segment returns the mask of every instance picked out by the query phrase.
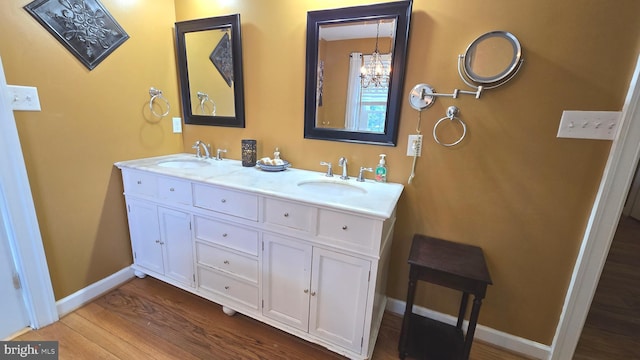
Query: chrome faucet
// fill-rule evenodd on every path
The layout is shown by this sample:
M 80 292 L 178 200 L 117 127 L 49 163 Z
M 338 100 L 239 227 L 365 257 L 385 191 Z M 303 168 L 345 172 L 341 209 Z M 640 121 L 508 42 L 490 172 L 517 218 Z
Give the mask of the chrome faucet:
M 226 153 L 227 151 L 226 149 L 222 150 L 224 149 L 217 149 L 216 154 L 215 160 L 223 160 L 221 153 L 222 155 L 222 153 Z
M 327 166 L 327 171 L 325 175 L 327 177 L 332 177 L 333 175 L 332 165 L 329 161 L 329 163 L 322 161 L 324 162 L 320 162 L 320 165 Z
M 197 140 L 191 148 L 196 150 L 196 155 L 197 159 L 202 157 L 201 150 L 201 146 L 205 153 L 205 158 L 211 158 L 210 154 L 209 147 L 210 146 L 199 140 Z
M 345 157 L 341 157 L 339 160 L 338 165 L 342 167 L 342 176 L 339 178 L 343 180 L 348 180 L 349 178 L 347 174 L 347 164 L 348 162 L 346 158 Z
M 364 171 L 373 172 L 373 170 L 372 168 L 360 167 L 359 175 L 358 176 L 356 180 L 356 181 L 361 182 L 365 182 L 364 173 Z

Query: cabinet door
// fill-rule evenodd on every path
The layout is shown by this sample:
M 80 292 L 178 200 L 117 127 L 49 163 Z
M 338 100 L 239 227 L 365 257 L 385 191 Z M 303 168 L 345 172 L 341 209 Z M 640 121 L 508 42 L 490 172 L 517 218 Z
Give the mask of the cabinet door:
M 308 322 L 310 274 L 312 247 L 306 244 L 265 233 L 263 239 L 263 315 L 304 331 L 308 331 Z
M 159 207 L 158 214 L 160 221 L 161 243 L 164 249 L 164 272 L 166 276 L 187 285 L 194 286 L 194 272 L 193 253 L 191 229 L 191 214 L 180 211 Z
M 370 261 L 314 247 L 312 273 L 309 329 L 310 333 L 331 342 L 359 353 L 361 352 L 367 296 L 369 283 Z
M 134 263 L 139 266 L 161 274 L 164 272 L 163 267 L 163 262 L 162 247 L 160 244 L 160 238 L 157 206 L 153 204 L 127 198 L 128 218 L 132 248 L 134 257 Z

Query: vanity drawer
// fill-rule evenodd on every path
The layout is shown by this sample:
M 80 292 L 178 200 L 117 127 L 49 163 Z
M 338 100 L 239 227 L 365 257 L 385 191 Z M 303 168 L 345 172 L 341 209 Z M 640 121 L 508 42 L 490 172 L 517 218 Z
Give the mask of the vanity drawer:
M 159 177 L 157 180 L 157 185 L 159 198 L 165 200 L 176 203 L 191 205 L 192 201 L 191 182 L 170 178 Z
M 220 295 L 255 309 L 258 309 L 258 288 L 254 286 L 245 283 L 239 280 L 233 279 L 218 272 L 202 267 L 197 268 L 199 284 L 199 288 L 215 294 Z
M 312 207 L 300 204 L 268 198 L 265 198 L 265 223 L 273 224 L 292 228 L 297 230 L 310 231 L 313 223 L 313 216 L 316 210 Z
M 257 258 L 250 258 L 198 242 L 196 242 L 196 258 L 198 264 L 218 269 L 236 276 L 241 277 L 256 284 L 258 280 L 258 263 Z
M 341 242 L 351 243 L 369 248 L 373 245 L 375 236 L 380 236 L 380 225 L 378 221 L 371 219 L 355 215 L 323 209 L 318 209 L 318 236 L 337 240 Z
M 130 195 L 139 195 L 151 197 L 157 197 L 157 176 L 148 173 L 132 170 L 123 170 L 123 182 L 125 194 Z
M 199 216 L 194 217 L 195 228 L 194 233 L 196 239 L 203 240 L 246 253 L 254 256 L 258 256 L 258 232 L 254 230 L 240 227 L 235 225 Z
M 205 209 L 243 218 L 255 221 L 258 219 L 258 199 L 257 195 L 249 194 L 221 188 L 213 186 L 209 186 L 198 184 L 193 184 L 194 202 L 194 206 Z

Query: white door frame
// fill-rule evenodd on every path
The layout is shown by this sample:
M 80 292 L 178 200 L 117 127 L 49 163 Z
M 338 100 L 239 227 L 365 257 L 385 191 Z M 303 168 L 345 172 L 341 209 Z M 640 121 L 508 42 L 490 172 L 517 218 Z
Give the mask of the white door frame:
M 50 277 L 39 227 L 18 134 L 13 113 L 8 95 L 6 79 L 0 57 L 0 182 L 5 190 L 6 202 L 6 208 L 0 209 L 7 212 L 7 234 L 12 247 L 15 251 L 15 259 L 16 265 L 24 292 L 25 302 L 30 322 L 32 328 L 40 328 L 58 320 L 58 315 Z
M 612 145 L 609 156 L 576 262 L 552 345 L 549 359 L 563 360 L 572 358 L 579 340 L 612 241 L 624 206 L 640 155 L 640 56 L 639 56 L 623 108 L 621 121 L 617 135 Z

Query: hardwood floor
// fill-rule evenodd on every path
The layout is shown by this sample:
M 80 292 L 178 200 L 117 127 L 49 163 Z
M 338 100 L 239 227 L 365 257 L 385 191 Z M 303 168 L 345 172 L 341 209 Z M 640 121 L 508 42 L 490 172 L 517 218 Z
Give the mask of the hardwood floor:
M 345 359 L 329 351 L 240 314 L 230 317 L 223 314 L 221 306 L 148 277 L 131 281 L 64 317 L 58 322 L 44 328 L 21 335 L 13 340 L 35 341 L 58 340 L 60 359 L 217 359 Z M 397 348 L 401 318 L 393 313 L 385 313 L 373 357 L 377 360 L 398 359 Z M 472 347 L 471 360 L 519 360 L 527 359 L 476 341 Z
M 640 222 L 632 218 L 622 218 L 620 222 L 613 241 L 579 342 L 573 360 L 621 360 L 640 359 Z

